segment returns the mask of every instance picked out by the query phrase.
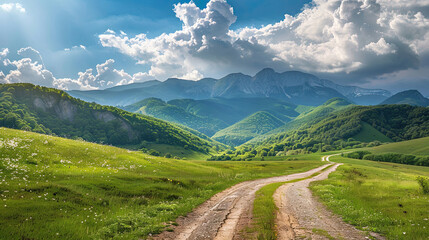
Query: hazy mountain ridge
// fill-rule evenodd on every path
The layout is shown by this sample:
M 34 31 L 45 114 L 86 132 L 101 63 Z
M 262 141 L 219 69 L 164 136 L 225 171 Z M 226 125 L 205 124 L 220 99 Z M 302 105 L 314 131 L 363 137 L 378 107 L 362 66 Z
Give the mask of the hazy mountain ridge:
M 218 119 L 214 118 L 210 118 L 206 116 L 199 116 L 189 112 L 182 108 L 174 105 L 169 104 L 165 102 L 160 99 L 154 98 L 149 98 L 136 103 L 122 108 L 128 111 L 142 114 L 147 115 L 167 121 L 176 123 L 184 125 L 188 127 L 196 130 L 208 136 L 211 136 L 221 129 L 222 129 L 228 126 L 228 124 Z
M 265 97 L 272 98 L 283 99 L 295 104 L 309 105 L 316 106 L 322 104 L 331 98 L 338 97 L 346 98 L 358 104 L 376 104 L 384 100 L 391 95 L 389 91 L 378 89 L 367 89 L 354 86 L 343 86 L 328 80 L 320 79 L 313 75 L 296 71 L 291 71 L 280 73 L 275 72 L 273 69 L 267 68 L 262 70 L 252 77 L 241 73 L 236 73 L 230 74 L 220 79 L 206 78 L 196 81 L 192 81 L 174 78 L 170 78 L 163 82 L 154 80 L 146 83 L 138 83 L 101 90 L 89 91 L 69 91 L 70 95 L 88 101 L 94 101 L 101 104 L 110 105 L 129 105 L 147 98 L 154 97 L 167 101 L 175 99 L 192 99 L 199 100 L 213 98 L 261 98 Z
M 301 114 L 296 109 L 305 107 L 295 105 L 283 100 L 270 98 L 215 98 L 203 100 L 183 99 L 178 99 L 165 102 L 163 100 L 155 98 L 149 98 L 139 102 L 122 108 L 129 111 L 156 117 L 168 121 L 180 124 L 199 131 L 209 136 L 213 135 L 220 130 L 236 123 L 257 112 L 263 111 L 277 119 L 283 123 L 287 122 Z
M 263 111 L 259 111 L 244 119 L 216 133 L 212 138 L 217 141 L 232 146 L 237 146 L 242 144 L 248 141 L 253 138 L 277 128 L 285 124 L 284 122 L 270 113 Z
M 379 104 L 406 104 L 418 106 L 429 106 L 429 99 L 424 97 L 419 91 L 415 90 L 409 90 L 401 92 L 400 92 L 394 95 Z

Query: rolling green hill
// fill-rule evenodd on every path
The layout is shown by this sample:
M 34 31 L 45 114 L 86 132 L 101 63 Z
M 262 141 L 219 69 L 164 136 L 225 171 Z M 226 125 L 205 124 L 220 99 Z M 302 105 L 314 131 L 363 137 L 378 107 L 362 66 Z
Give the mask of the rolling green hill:
M 149 98 L 122 108 L 132 112 L 140 113 L 183 125 L 196 130 L 209 136 L 213 136 L 217 132 L 241 121 L 253 114 L 260 111 L 268 113 L 281 122 L 287 122 L 299 115 L 302 112 L 307 111 L 313 107 L 301 106 L 297 106 L 283 100 L 267 98 L 237 98 L 231 99 L 215 98 L 203 100 L 181 99 L 177 99 L 165 102 L 160 99 L 153 98 Z M 240 138 L 237 142 L 242 142 L 243 137 L 249 140 L 257 135 L 253 134 L 245 136 L 243 131 Z M 272 130 L 271 125 L 264 128 Z M 263 131 L 259 131 L 258 135 L 262 134 Z M 223 135 L 222 132 L 215 136 Z M 232 142 L 225 139 L 225 142 Z M 240 122 L 240 126 L 244 125 Z M 283 124 L 275 126 L 277 127 Z
M 144 141 L 159 144 L 164 144 L 176 146 L 206 153 L 211 150 L 211 142 L 200 138 L 190 132 L 163 121 L 151 117 L 130 113 L 117 108 L 88 103 L 71 97 L 66 93 L 59 90 L 37 86 L 30 84 L 1 84 L 0 89 L 0 126 L 31 131 L 48 134 L 52 134 L 73 139 L 80 138 L 88 141 L 122 146 L 127 145 L 137 145 Z
M 188 112 L 194 114 L 198 116 L 206 117 L 220 120 L 228 124 L 228 126 L 233 124 L 247 116 L 245 112 L 244 114 L 240 111 L 239 111 L 228 103 L 220 102 L 216 99 L 199 100 L 187 99 L 176 99 L 174 100 L 168 101 L 168 105 L 169 104 L 179 107 L 186 110 Z
M 212 99 L 201 100 L 179 99 L 170 101 L 167 103 L 178 106 L 196 115 L 219 119 L 230 125 L 234 124 L 259 111 L 266 111 L 285 122 L 301 114 L 297 111 L 302 111 L 304 108 L 282 100 L 270 98 L 233 98 L 229 99 L 225 98 L 210 98 Z
M 404 154 L 425 155 L 429 155 L 429 137 L 423 137 L 425 138 L 420 138 L 406 141 L 398 142 L 394 143 L 386 144 L 369 149 L 371 152 L 376 153 L 399 153 Z
M 280 126 L 284 125 L 284 122 L 279 119 L 268 112 L 262 111 L 255 113 L 239 122 L 231 126 L 216 133 L 212 138 L 217 141 L 233 146 L 237 146 L 242 144 L 255 137 L 265 133 Z
M 271 136 L 281 133 L 290 132 L 288 131 L 296 130 L 302 127 L 309 126 L 313 125 L 327 116 L 331 113 L 354 105 L 346 99 L 338 98 L 334 98 L 329 100 L 320 106 L 311 108 L 303 106 L 299 106 L 298 108 L 303 110 L 301 114 L 291 121 L 284 124 L 284 125 L 270 131 L 249 141 L 249 144 L 254 144 L 265 140 Z
M 0 193 L 1 197 L 0 216 L 0 239 L 146 239 L 148 235 L 158 233 L 167 228 L 178 216 L 183 216 L 215 194 L 237 183 L 248 180 L 289 174 L 308 170 L 324 164 L 318 160 L 307 160 L 280 162 L 226 162 L 184 161 L 157 157 L 114 147 L 56 137 L 13 129 L 0 128 Z
M 296 110 L 299 106 L 283 100 L 272 98 L 234 98 L 230 99 L 222 98 L 215 98 L 209 100 L 229 106 L 236 112 L 240 113 L 242 117 L 238 120 L 241 120 L 259 111 L 264 111 L 269 113 L 283 121 L 289 121 L 293 118 L 298 116 L 300 113 Z
M 299 149 L 306 152 L 326 151 L 348 147 L 363 147 L 362 142 L 383 141 L 402 141 L 429 136 L 429 108 L 406 105 L 383 105 L 379 106 L 357 106 L 348 108 L 332 113 L 326 117 L 309 125 L 305 125 L 299 129 L 275 135 L 256 145 L 258 149 L 270 150 L 276 154 L 281 151 L 285 152 Z
M 424 137 L 426 138 L 421 138 L 382 145 L 376 147 L 366 148 L 356 151 L 345 154 L 343 155 L 349 158 L 369 160 L 373 161 L 382 162 L 388 162 L 404 164 L 410 165 L 425 166 L 429 166 L 429 137 Z
M 231 99 L 215 98 L 203 100 L 183 99 L 177 99 L 165 102 L 160 99 L 153 98 L 149 98 L 122 108 L 128 111 L 144 114 L 183 125 L 196 130 L 209 136 L 213 136 L 218 131 L 234 124 L 259 111 L 265 111 L 284 122 L 289 121 L 300 114 L 300 112 L 306 111 L 312 107 L 304 106 L 297 106 L 282 100 L 267 98 L 239 98 Z M 249 140 L 255 136 L 248 136 Z
M 149 98 L 131 105 L 123 107 L 124 110 L 151 116 L 167 121 L 176 123 L 184 125 L 188 127 L 196 130 L 208 136 L 211 136 L 218 131 L 228 126 L 226 123 L 218 119 L 212 118 L 205 116 L 199 116 L 189 112 L 182 108 L 174 105 L 169 104 L 165 102 L 160 99 L 154 98 Z

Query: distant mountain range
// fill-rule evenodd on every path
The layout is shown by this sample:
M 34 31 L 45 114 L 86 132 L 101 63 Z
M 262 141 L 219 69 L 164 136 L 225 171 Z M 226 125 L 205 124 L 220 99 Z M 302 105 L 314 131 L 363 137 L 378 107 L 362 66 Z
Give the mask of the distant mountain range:
M 80 99 L 105 105 L 124 106 L 132 104 L 147 98 L 154 97 L 167 101 L 175 99 L 193 99 L 198 100 L 214 98 L 273 98 L 285 100 L 291 103 L 303 105 L 316 106 L 320 105 L 332 98 L 337 97 L 345 98 L 359 105 L 374 105 L 379 103 L 391 96 L 390 92 L 380 89 L 368 89 L 352 86 L 343 86 L 328 80 L 320 79 L 313 75 L 296 71 L 291 71 L 280 73 L 275 72 L 273 69 L 267 68 L 259 72 L 254 77 L 240 73 L 230 74 L 220 79 L 206 78 L 196 81 L 192 81 L 174 78 L 171 78 L 163 82 L 155 80 L 110 88 L 104 90 L 82 91 L 69 91 L 69 94 Z

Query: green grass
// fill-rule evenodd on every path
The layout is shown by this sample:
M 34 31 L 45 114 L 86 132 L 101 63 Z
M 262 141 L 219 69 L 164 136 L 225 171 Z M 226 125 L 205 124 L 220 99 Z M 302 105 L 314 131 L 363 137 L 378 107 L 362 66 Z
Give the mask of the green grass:
M 279 210 L 275 204 L 273 196 L 276 190 L 281 186 L 285 184 L 290 183 L 296 182 L 308 179 L 318 175 L 322 172 L 333 166 L 333 164 L 324 168 L 320 171 L 313 174 L 307 177 L 284 182 L 275 183 L 269 184 L 263 187 L 256 192 L 253 207 L 253 216 L 254 222 L 252 227 L 247 232 L 253 233 L 257 233 L 257 239 L 266 240 L 272 240 L 277 239 L 276 235 L 277 237 L 275 226 L 276 212 Z
M 178 216 L 185 215 L 208 198 L 232 185 L 246 180 L 276 176 L 306 171 L 323 164 L 320 160 L 307 160 L 276 162 L 261 161 L 241 162 L 222 162 L 186 161 L 154 157 L 138 152 L 80 141 L 71 140 L 15 130 L 0 128 L 0 239 L 134 239 L 145 238 L 151 233 L 157 233 L 168 228 Z
M 198 152 L 191 150 L 187 150 L 181 147 L 164 144 L 146 143 L 145 148 L 149 149 L 153 149 L 159 152 L 160 152 L 161 156 L 165 156 L 165 154 L 169 153 L 173 156 L 176 156 L 182 158 L 180 159 L 193 160 L 203 160 L 207 159 L 208 155 Z
M 365 122 L 362 122 L 362 129 L 359 133 L 352 137 L 355 139 L 355 140 L 363 142 L 370 142 L 378 140 L 378 141 L 383 142 L 393 142 L 392 139 L 389 138 L 376 129 L 372 127 L 372 126 Z
M 314 233 L 320 236 L 323 236 L 330 240 L 335 240 L 335 238 L 331 236 L 328 232 L 322 229 L 313 228 L 312 231 Z
M 276 213 L 278 209 L 274 202 L 273 195 L 277 188 L 288 182 L 281 182 L 279 183 L 275 183 L 269 184 L 263 187 L 256 192 L 253 209 L 253 213 L 254 225 L 247 231 L 257 233 L 257 239 L 266 240 L 272 240 L 276 239 L 275 224 Z
M 429 167 L 423 167 L 390 163 L 384 163 L 361 160 L 355 160 L 336 156 L 338 157 L 331 157 L 330 161 L 336 161 L 345 163 L 329 176 L 327 180 L 312 183 L 311 188 L 316 195 L 335 213 L 341 215 L 345 221 L 354 225 L 361 229 L 371 231 L 378 232 L 390 239 L 426 239 L 429 235 L 429 196 L 423 194 L 416 180 L 417 176 L 429 177 Z
M 394 153 L 408 154 L 419 155 L 429 155 L 429 137 L 424 137 L 426 138 L 420 138 L 412 140 L 394 143 L 387 144 L 376 147 L 369 149 L 368 150 L 374 153 L 385 153 L 389 152 Z

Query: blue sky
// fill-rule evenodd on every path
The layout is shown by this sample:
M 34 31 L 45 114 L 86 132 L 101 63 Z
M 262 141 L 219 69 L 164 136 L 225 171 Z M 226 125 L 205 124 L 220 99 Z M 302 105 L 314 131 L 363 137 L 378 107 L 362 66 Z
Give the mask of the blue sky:
M 394 91 L 404 88 L 417 88 L 429 95 L 428 85 L 429 45 L 429 2 L 425 0 L 419 1 L 397 0 L 269 0 L 265 1 L 251 0 L 196 0 L 192 2 L 167 0 L 122 1 L 106 0 L 89 1 L 77 0 L 70 1 L 50 0 L 8 0 L 0 2 L 0 58 L 5 63 L 0 65 L 0 81 L 4 82 L 29 81 L 31 74 L 37 74 L 43 82 L 57 82 L 44 85 L 69 89 L 73 88 L 90 89 L 111 86 L 104 82 L 115 85 L 150 79 L 164 80 L 169 77 L 181 77 L 194 80 L 203 77 L 221 77 L 230 72 L 243 72 L 251 75 L 265 67 L 271 67 L 278 71 L 300 70 L 347 85 L 351 84 L 366 87 L 383 88 Z M 44 71 L 37 69 L 36 58 L 29 62 L 17 62 L 33 54 L 40 55 L 39 64 Z M 33 73 L 28 72 L 7 76 L 11 70 L 23 71 L 29 67 Z M 26 47 L 31 47 L 20 55 L 16 51 Z M 144 39 L 135 37 L 145 33 Z
M 169 33 L 181 28 L 182 24 L 173 11 L 173 5 L 185 1 L 165 0 L 149 0 L 139 1 L 125 0 L 121 1 L 109 0 L 88 1 L 82 0 L 65 1 L 59 0 L 46 0 L 38 1 L 31 0 L 27 1 L 15 1 L 22 4 L 26 10 L 25 14 L 14 13 L 6 14 L 0 14 L 0 27 L 5 33 L 0 39 L 0 49 L 7 47 L 11 52 L 15 52 L 21 48 L 31 46 L 42 54 L 46 67 L 55 75 L 62 77 L 74 77 L 78 71 L 84 71 L 89 67 L 94 66 L 110 58 L 115 59 L 117 68 L 125 68 L 131 73 L 147 70 L 147 67 L 135 65 L 135 61 L 111 49 L 105 49 L 99 43 L 98 35 L 109 29 L 116 31 L 123 31 L 130 35 L 145 33 L 152 37 L 165 33 Z M 246 26 L 258 26 L 278 21 L 284 18 L 284 13 L 297 14 L 308 0 L 286 0 L 282 1 L 276 0 L 261 1 L 255 0 L 236 0 L 228 2 L 234 7 L 234 11 L 238 18 L 233 28 L 238 28 Z M 64 49 L 84 45 L 88 51 L 82 51 L 64 52 Z M 203 9 L 209 0 L 193 2 Z

